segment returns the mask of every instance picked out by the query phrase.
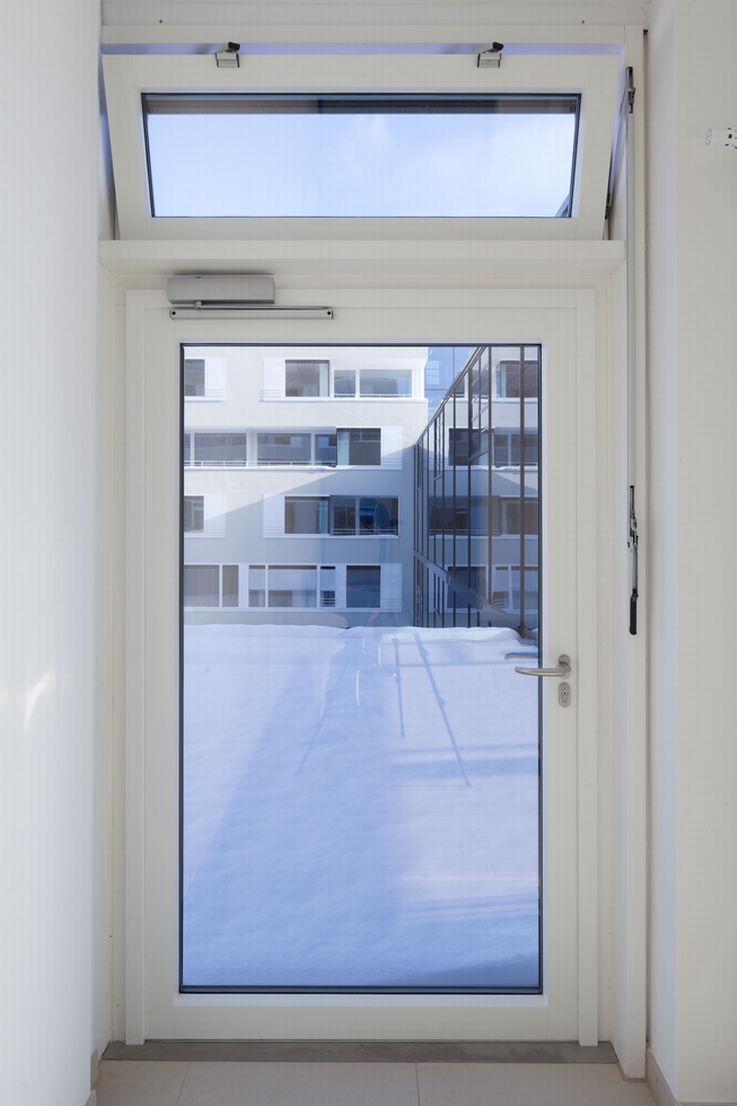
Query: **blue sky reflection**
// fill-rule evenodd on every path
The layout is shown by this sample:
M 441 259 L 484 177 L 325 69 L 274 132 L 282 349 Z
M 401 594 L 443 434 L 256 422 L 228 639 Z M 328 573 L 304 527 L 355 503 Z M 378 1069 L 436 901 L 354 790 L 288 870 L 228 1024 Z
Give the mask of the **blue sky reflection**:
M 174 217 L 556 217 L 570 194 L 577 116 L 572 113 L 389 112 L 311 113 L 203 113 L 155 113 L 148 116 L 148 135 L 155 215 Z

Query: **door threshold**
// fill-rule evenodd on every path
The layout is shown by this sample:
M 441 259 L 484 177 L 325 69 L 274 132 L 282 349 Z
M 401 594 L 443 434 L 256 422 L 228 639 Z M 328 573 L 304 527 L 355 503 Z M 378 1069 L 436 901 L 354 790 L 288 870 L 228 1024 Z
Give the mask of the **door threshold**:
M 617 1058 L 612 1045 L 606 1041 L 595 1046 L 582 1046 L 575 1042 L 417 1041 L 184 1041 L 150 1040 L 141 1045 L 127 1045 L 122 1042 L 111 1042 L 105 1050 L 103 1060 L 246 1062 L 288 1063 L 293 1062 L 428 1063 L 617 1064 Z

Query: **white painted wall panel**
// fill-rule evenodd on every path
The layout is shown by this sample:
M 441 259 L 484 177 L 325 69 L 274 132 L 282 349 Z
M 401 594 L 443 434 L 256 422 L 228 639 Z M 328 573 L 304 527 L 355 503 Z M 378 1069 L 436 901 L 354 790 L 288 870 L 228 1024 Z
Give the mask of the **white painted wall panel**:
M 4 543 L 0 584 L 0 834 L 4 856 L 0 869 L 0 972 L 3 990 L 0 1018 L 0 1085 L 4 1101 L 32 1106 L 81 1106 L 89 1097 L 93 991 L 92 966 L 93 791 L 96 729 L 96 650 L 109 661 L 107 644 L 96 641 L 95 596 L 100 570 L 97 537 L 103 524 L 96 514 L 98 438 L 108 433 L 97 421 L 96 304 L 96 248 L 98 193 L 97 25 L 99 4 L 85 0 L 59 5 L 48 0 L 30 0 L 3 12 L 4 49 L 0 85 L 5 110 L 0 117 L 0 145 L 5 163 L 0 180 L 1 297 L 3 306 L 4 399 L 0 413 L 0 434 L 5 462 L 0 468 L 0 496 L 12 521 L 13 541 Z M 23 43 L 32 45 L 43 64 L 30 81 Z
M 382 426 L 382 440 L 381 444 L 382 452 L 381 462 L 384 467 L 398 470 L 403 467 L 404 448 L 412 445 L 406 441 L 402 426 Z
M 264 538 L 284 536 L 284 495 L 268 495 L 264 494 L 262 501 L 262 525 Z
M 705 130 L 732 122 L 737 95 L 734 44 L 737 33 L 737 8 L 728 0 L 660 0 L 649 39 L 651 116 L 650 121 L 650 388 L 652 399 L 650 470 L 652 614 L 651 691 L 651 1050 L 676 1099 L 683 1102 L 735 1102 L 737 1098 L 737 930 L 737 868 L 733 859 L 737 834 L 737 760 L 734 737 L 737 709 L 731 629 L 737 618 L 737 580 L 732 568 L 737 537 L 734 474 L 737 469 L 737 440 L 734 434 L 737 382 L 732 366 L 734 291 L 737 275 L 737 224 L 734 219 L 737 153 L 705 144 Z M 708 443 L 708 482 L 692 454 L 692 443 Z M 706 563 L 712 574 L 705 589 L 696 585 Z

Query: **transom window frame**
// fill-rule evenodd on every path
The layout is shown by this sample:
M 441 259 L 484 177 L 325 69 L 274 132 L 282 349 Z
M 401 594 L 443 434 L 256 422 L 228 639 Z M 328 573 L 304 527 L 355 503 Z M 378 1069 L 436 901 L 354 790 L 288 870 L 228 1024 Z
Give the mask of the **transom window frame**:
M 371 56 L 258 56 L 236 69 L 217 69 L 212 56 L 107 55 L 103 62 L 120 238 L 146 240 L 268 238 L 351 238 L 395 237 L 475 240 L 480 237 L 546 240 L 600 240 L 603 235 L 612 135 L 622 58 L 615 53 L 576 56 L 510 55 L 499 69 L 477 68 L 475 56 L 471 55 L 381 57 Z M 251 92 L 255 93 L 348 94 L 391 92 L 398 95 L 427 93 L 479 95 L 522 93 L 582 96 L 571 218 L 364 218 L 155 218 L 151 213 L 142 94 Z

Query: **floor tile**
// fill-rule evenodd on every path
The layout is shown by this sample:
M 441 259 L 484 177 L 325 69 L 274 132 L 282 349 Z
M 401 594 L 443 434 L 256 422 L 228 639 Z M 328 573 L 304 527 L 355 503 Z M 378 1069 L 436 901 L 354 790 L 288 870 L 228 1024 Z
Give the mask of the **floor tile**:
M 313 1063 L 216 1063 L 200 1062 L 191 1064 L 177 1106 L 418 1106 L 415 1064 Z
M 104 1061 L 100 1064 L 100 1076 L 96 1087 L 97 1097 L 97 1106 L 176 1106 L 190 1064 L 186 1062 Z
M 616 1065 L 540 1064 L 418 1064 L 418 1081 L 421 1106 L 545 1106 L 655 1106 L 645 1083 L 624 1081 Z

